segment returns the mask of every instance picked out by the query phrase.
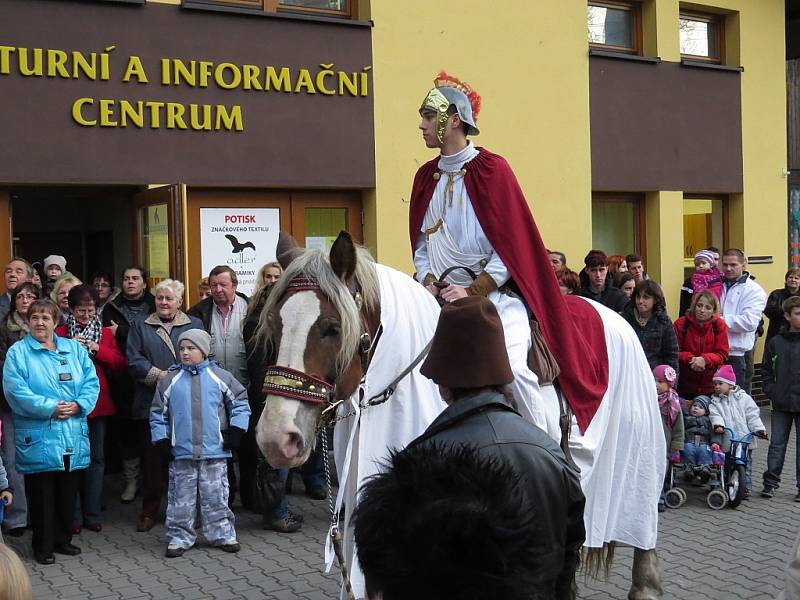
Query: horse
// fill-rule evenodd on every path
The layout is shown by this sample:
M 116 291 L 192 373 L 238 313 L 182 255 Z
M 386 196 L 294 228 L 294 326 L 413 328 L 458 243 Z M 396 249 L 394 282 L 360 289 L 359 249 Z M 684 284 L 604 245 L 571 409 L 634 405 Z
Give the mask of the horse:
M 256 426 L 256 442 L 272 467 L 298 467 L 309 458 L 324 422 L 335 419 L 334 452 L 340 484 L 335 511 L 345 504 L 344 551 L 356 597 L 364 596 L 363 576 L 356 560 L 349 523 L 359 488 L 364 479 L 377 472 L 390 449 L 401 448 L 424 431 L 445 406 L 434 384 L 419 374 L 419 363 L 435 330 L 439 306 L 425 288 L 405 274 L 375 262 L 366 250 L 355 245 L 347 232 L 340 233 L 327 256 L 317 249 L 297 255 L 273 289 L 261 315 L 255 339 L 276 356 L 276 365 L 268 368 L 265 383 L 266 403 Z M 572 416 L 567 448 L 580 471 L 586 501 L 585 522 L 589 564 L 609 566 L 617 541 L 635 547 L 630 598 L 642 600 L 660 597 L 660 572 L 655 552 L 657 529 L 657 500 L 663 483 L 666 448 L 652 375 L 640 344 L 632 329 L 622 318 L 599 304 L 592 303 L 602 318 L 609 361 L 609 387 L 589 427 L 581 432 Z M 543 410 L 526 412 L 545 414 L 547 423 L 558 422 L 561 403 L 557 386 L 539 386 L 537 398 L 516 400 L 540 405 Z M 561 434 L 543 422 L 542 427 L 560 443 Z M 332 553 L 328 547 L 325 560 L 330 565 Z

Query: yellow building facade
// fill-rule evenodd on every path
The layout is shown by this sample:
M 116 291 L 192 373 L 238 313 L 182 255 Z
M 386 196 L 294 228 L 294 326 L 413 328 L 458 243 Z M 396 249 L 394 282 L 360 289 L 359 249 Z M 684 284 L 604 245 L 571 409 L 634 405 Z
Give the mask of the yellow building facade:
M 418 166 L 433 156 L 420 139 L 416 110 L 437 71 L 443 68 L 467 81 L 484 96 L 480 119 L 481 134 L 474 142 L 506 156 L 515 171 L 548 247 L 564 251 L 575 271 L 582 267 L 582 258 L 594 245 L 592 234 L 593 197 L 590 113 L 590 64 L 586 2 L 543 0 L 532 3 L 501 2 L 490 5 L 476 1 L 437 3 L 435 10 L 427 2 L 371 2 L 375 93 L 376 191 L 365 196 L 367 244 L 374 247 L 380 260 L 406 270 L 413 270 L 405 227 L 411 178 Z M 724 245 L 742 248 L 748 256 L 772 256 L 772 263 L 750 265 L 750 270 L 767 290 L 782 286 L 787 260 L 786 211 L 787 207 L 784 8 L 783 0 L 717 0 L 703 5 L 672 0 L 647 0 L 641 3 L 642 54 L 680 64 L 680 13 L 686 9 L 724 14 L 726 64 L 741 65 L 741 136 L 743 188 L 740 192 L 712 196 L 725 204 Z M 684 198 L 695 189 L 639 189 L 644 232 L 641 253 L 651 276 L 663 284 L 672 316 L 677 314 L 678 292 L 685 276 L 683 222 L 700 200 Z
M 677 316 L 679 291 L 692 253 L 704 245 L 741 247 L 753 260 L 750 270 L 767 291 L 781 286 L 787 265 L 787 189 L 784 0 L 709 0 L 704 4 L 664 0 L 542 0 L 523 2 L 349 0 L 133 0 L 86 3 L 46 0 L 6 0 L 0 7 L 0 18 L 20 24 L 1 41 L 13 68 L 0 75 L 6 109 L 0 116 L 8 143 L 0 151 L 0 217 L 11 229 L 0 228 L 0 256 L 50 254 L 36 217 L 53 205 L 110 207 L 113 217 L 97 223 L 75 222 L 76 236 L 59 238 L 60 245 L 71 245 L 85 275 L 100 267 L 116 271 L 129 261 L 156 265 L 154 280 L 170 274 L 188 281 L 188 302 L 196 300 L 193 282 L 207 270 L 205 217 L 215 210 L 274 209 L 272 228 L 290 230 L 301 243 L 323 247 L 338 228 L 349 228 L 383 263 L 413 272 L 407 229 L 410 188 L 416 168 L 436 155 L 422 141 L 417 110 L 438 71 L 444 70 L 469 82 L 483 97 L 476 143 L 506 157 L 517 175 L 547 246 L 566 253 L 570 267 L 578 271 L 588 250 L 598 246 L 612 254 L 636 251 L 644 256 L 648 273 L 665 287 L 670 315 Z M 69 105 L 84 96 L 84 118 L 110 97 L 114 108 L 141 99 L 242 107 L 242 130 L 199 132 L 136 127 L 105 129 L 70 119 Z M 22 76 L 13 69 L 20 47 L 109 54 L 113 80 L 125 72 L 128 57 L 138 56 L 151 81 L 65 81 Z M 222 64 L 221 86 L 163 86 L 156 75 L 163 59 Z M 688 55 L 682 45 L 686 18 L 716 24 L 721 55 L 716 61 Z M 608 30 L 612 13 L 627 16 L 632 24 L 631 49 L 588 40 L 593 8 L 604 12 Z M 249 73 L 263 85 L 276 81 L 284 66 L 292 83 L 259 95 L 234 80 Z M 113 260 L 99 261 L 93 245 L 113 244 Z M 85 22 L 105 23 L 83 30 Z M 161 207 L 167 219 L 156 222 Z M 48 140 L 38 148 L 31 139 Z

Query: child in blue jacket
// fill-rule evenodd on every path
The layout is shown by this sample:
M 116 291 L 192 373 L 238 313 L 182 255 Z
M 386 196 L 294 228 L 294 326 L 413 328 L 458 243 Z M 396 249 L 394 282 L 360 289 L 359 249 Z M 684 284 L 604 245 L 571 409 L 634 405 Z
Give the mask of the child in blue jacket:
M 234 527 L 234 516 L 228 506 L 229 488 L 227 474 L 227 459 L 231 457 L 230 449 L 236 449 L 248 426 L 250 413 L 246 390 L 231 374 L 207 358 L 210 350 L 210 335 L 201 329 L 189 329 L 178 338 L 181 364 L 173 367 L 157 386 L 152 405 L 150 420 L 152 441 L 173 459 L 170 464 L 166 530 L 168 541 L 166 557 L 178 557 L 194 545 L 197 536 L 194 529 L 195 509 L 199 490 L 200 518 L 203 535 L 209 543 L 228 552 L 238 552 L 240 548 Z

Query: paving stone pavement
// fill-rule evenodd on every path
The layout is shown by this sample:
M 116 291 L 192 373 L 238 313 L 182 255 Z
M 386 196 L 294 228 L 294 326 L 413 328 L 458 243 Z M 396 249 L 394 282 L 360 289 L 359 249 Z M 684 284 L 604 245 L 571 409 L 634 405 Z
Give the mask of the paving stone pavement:
M 321 567 L 327 519 L 325 502 L 309 500 L 302 493 L 302 482 L 296 481 L 289 507 L 305 516 L 305 524 L 297 534 L 283 534 L 261 530 L 259 517 L 240 508 L 236 510 L 237 528 L 243 550 L 234 556 L 202 545 L 175 559 L 166 559 L 162 524 L 145 534 L 133 531 L 139 502 L 122 506 L 116 499 L 122 482 L 109 476 L 107 523 L 101 533 L 86 531 L 73 539 L 84 551 L 79 557 L 57 556 L 57 564 L 45 567 L 26 559 L 36 600 L 199 599 L 328 600 L 338 598 L 339 583 L 336 574 L 326 575 Z M 793 501 L 795 490 L 792 479 L 793 442 L 788 450 L 784 484 L 770 501 L 758 497 L 768 444 L 762 442 L 755 452 L 754 495 L 737 509 L 712 510 L 705 505 L 705 494 L 698 488 L 686 487 L 690 498 L 685 506 L 662 514 L 658 549 L 664 568 L 664 599 L 700 598 L 717 600 L 774 598 L 782 588 L 784 568 L 800 525 L 800 504 Z M 602 582 L 579 578 L 579 597 L 588 600 L 616 600 L 626 598 L 633 550 L 619 547 L 610 577 Z M 20 539 L 6 538 L 10 545 L 29 544 L 30 532 Z M 768 410 L 763 413 L 765 423 L 769 423 Z

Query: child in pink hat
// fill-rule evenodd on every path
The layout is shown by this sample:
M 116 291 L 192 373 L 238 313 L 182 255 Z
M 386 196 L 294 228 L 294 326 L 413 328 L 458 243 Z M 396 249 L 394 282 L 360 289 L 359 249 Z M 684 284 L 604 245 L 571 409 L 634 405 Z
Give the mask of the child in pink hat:
M 667 446 L 667 460 L 676 463 L 680 462 L 680 452 L 684 447 L 684 425 L 682 411 L 682 402 L 674 388 L 677 382 L 677 373 L 673 367 L 663 364 L 655 367 L 653 371 L 664 430 Z M 659 513 L 665 510 L 665 495 L 663 491 L 658 506 Z M 668 467 L 667 473 L 671 472 Z
M 736 378 L 733 368 L 729 365 L 723 365 L 716 372 L 713 377 L 715 392 L 711 399 L 709 410 L 712 425 L 714 432 L 719 434 L 723 433 L 725 428 L 733 430 L 735 439 L 740 439 L 748 433 L 753 432 L 755 436 L 766 439 L 767 435 L 765 427 L 760 416 L 760 411 L 752 397 L 736 384 Z M 751 487 L 750 469 L 748 467 L 748 491 Z M 755 439 L 750 446 L 749 453 L 756 447 Z M 752 461 L 748 459 L 750 466 Z

